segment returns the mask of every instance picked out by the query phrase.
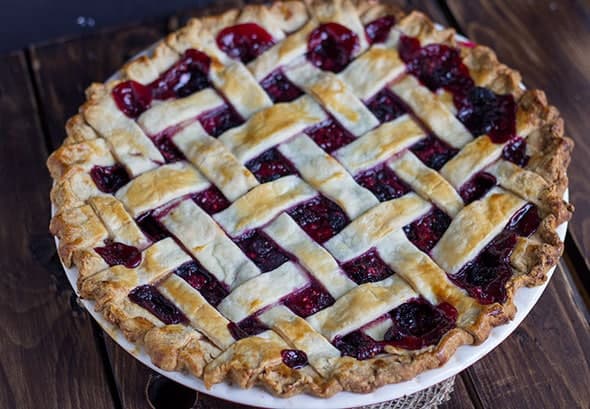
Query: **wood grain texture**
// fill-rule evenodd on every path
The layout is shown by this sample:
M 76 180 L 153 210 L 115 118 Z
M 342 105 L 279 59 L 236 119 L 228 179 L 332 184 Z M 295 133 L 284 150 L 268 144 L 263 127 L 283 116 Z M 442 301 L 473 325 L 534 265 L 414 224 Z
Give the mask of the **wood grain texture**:
M 113 404 L 102 360 L 97 350 L 90 321 L 82 315 L 73 316 L 70 304 L 70 292 L 55 254 L 54 242 L 47 230 L 49 219 L 49 179 L 44 164 L 47 154 L 32 90 L 24 53 L 20 52 L 0 58 L 0 123 L 2 127 L 2 148 L 0 152 L 0 186 L 2 193 L 0 204 L 0 247 L 3 253 L 0 262 L 2 295 L 0 304 L 0 408 L 81 408 L 92 402 L 93 408 L 112 408 Z
M 474 409 L 475 407 L 469 394 L 463 378 L 461 374 L 455 378 L 454 390 L 451 396 L 450 400 L 441 405 L 440 405 L 438 409 Z
M 570 226 L 570 230 L 585 259 L 586 265 L 590 267 L 590 167 L 586 165 L 590 154 L 590 140 L 587 135 L 588 131 L 587 109 L 590 103 L 590 59 L 587 54 L 590 41 L 590 15 L 588 2 L 573 0 L 552 1 L 548 0 L 525 1 L 497 0 L 472 1 L 448 0 L 448 6 L 463 29 L 472 40 L 494 48 L 502 62 L 520 71 L 528 87 L 545 89 L 551 103 L 557 106 L 562 113 L 566 124 L 566 131 L 576 142 L 572 163 L 569 171 L 571 200 L 577 208 Z

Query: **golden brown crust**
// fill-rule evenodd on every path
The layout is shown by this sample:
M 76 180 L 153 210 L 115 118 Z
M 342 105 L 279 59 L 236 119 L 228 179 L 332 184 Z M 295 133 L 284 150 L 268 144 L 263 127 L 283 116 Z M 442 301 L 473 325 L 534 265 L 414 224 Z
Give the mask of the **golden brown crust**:
M 67 137 L 63 145 L 49 157 L 47 165 L 55 182 L 50 196 L 57 211 L 51 222 L 50 231 L 60 239 L 59 253 L 66 266 L 76 265 L 81 273 L 79 286 L 82 296 L 96 301 L 97 308 L 131 340 L 143 345 L 155 364 L 166 370 L 187 371 L 204 380 L 207 386 L 229 380 L 244 388 L 261 385 L 277 396 L 285 397 L 300 393 L 329 397 L 342 390 L 363 393 L 370 392 L 383 385 L 411 379 L 419 373 L 445 364 L 460 345 L 484 342 L 493 327 L 509 321 L 515 315 L 514 296 L 518 287 L 538 285 L 546 281 L 548 270 L 555 265 L 563 250 L 563 245 L 556 232 L 557 226 L 571 217 L 573 207 L 561 199 L 568 183 L 566 171 L 574 143 L 563 134 L 563 122 L 556 108 L 549 105 L 542 91 L 522 91 L 520 74 L 500 63 L 491 48 L 461 46 L 462 58 L 476 84 L 500 94 L 512 94 L 518 101 L 518 133 L 527 137 L 527 153 L 531 157 L 524 169 L 541 178 L 546 183 L 536 197 L 543 220 L 537 232 L 530 238 L 519 238 L 510 260 L 514 273 L 507 286 L 506 303 L 485 306 L 476 321 L 466 328 L 450 330 L 436 346 L 413 352 L 388 347 L 388 354 L 363 361 L 348 357 L 338 358 L 331 377 L 323 378 L 308 366 L 300 371 L 282 364 L 281 351 L 289 346 L 277 336 L 244 338 L 222 352 L 197 332 L 183 325 L 165 325 L 147 311 L 130 302 L 126 296 L 137 280 L 137 273 L 120 266 L 110 268 L 92 249 L 109 237 L 109 232 L 88 202 L 90 198 L 101 195 L 88 174 L 89 167 L 95 164 L 107 164 L 114 161 L 105 140 L 86 122 L 85 116 L 112 88 L 116 82 L 91 85 L 86 92 L 88 100 L 66 126 Z M 364 24 L 386 15 L 394 15 L 398 21 L 397 29 L 409 36 L 418 37 L 423 44 L 433 43 L 456 44 L 454 29 L 439 30 L 423 13 L 415 12 L 405 15 L 399 9 L 370 0 L 320 2 L 310 1 L 276 2 L 269 6 L 250 5 L 241 10 L 230 10 L 222 15 L 191 20 L 187 26 L 171 34 L 157 46 L 151 56 L 142 56 L 127 64 L 121 70 L 122 77 L 148 84 L 175 62 L 187 48 L 199 48 L 211 53 L 212 60 L 227 58 L 214 49 L 214 37 L 221 28 L 236 23 L 255 21 L 272 33 L 296 31 L 313 18 L 322 21 L 347 13 L 357 13 Z

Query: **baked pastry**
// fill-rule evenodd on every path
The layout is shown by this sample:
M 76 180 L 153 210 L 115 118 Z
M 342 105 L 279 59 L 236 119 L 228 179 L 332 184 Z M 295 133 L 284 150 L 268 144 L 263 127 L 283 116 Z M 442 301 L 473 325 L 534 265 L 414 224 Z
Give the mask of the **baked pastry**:
M 67 139 L 47 160 L 54 182 L 51 197 L 55 210 L 50 229 L 59 239 L 59 255 L 66 266 L 78 266 L 78 291 L 133 341 L 143 346 L 155 364 L 164 369 L 191 372 L 208 386 L 228 380 L 244 388 L 261 384 L 280 397 L 306 392 L 326 398 L 340 391 L 369 392 L 380 386 L 412 378 L 419 372 L 442 365 L 460 345 L 484 342 L 491 328 L 510 320 L 515 312 L 513 300 L 518 287 L 540 285 L 563 251 L 555 227 L 569 219 L 573 208 L 562 200 L 573 141 L 563 136 L 563 121 L 541 91 L 522 89 L 520 75 L 499 62 L 490 48 L 455 40 L 454 30 L 437 28 L 425 15 L 367 1 L 333 0 L 252 5 L 217 16 L 195 19 L 160 42 L 149 56 L 141 56 L 123 67 L 117 80 L 89 87 L 86 102 L 66 125 Z

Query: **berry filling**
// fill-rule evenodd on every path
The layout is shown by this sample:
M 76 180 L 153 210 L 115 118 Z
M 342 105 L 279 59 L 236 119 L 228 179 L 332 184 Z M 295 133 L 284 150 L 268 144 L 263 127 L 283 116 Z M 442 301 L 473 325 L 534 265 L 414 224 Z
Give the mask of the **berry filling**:
M 256 316 L 250 316 L 237 323 L 230 322 L 228 325 L 228 329 L 234 338 L 237 340 L 257 335 L 269 329 L 265 324 L 260 321 Z
M 390 32 L 392 27 L 395 25 L 396 21 L 395 17 L 388 15 L 389 16 L 384 16 L 372 21 L 365 26 L 365 33 L 368 40 L 370 44 L 381 43 L 385 42 Z
M 283 304 L 292 310 L 296 314 L 301 317 L 305 318 L 333 304 L 335 301 L 331 295 L 325 290 L 321 284 L 313 280 L 310 285 L 290 295 L 285 298 Z
M 372 358 L 376 355 L 384 351 L 384 343 L 375 340 L 368 335 L 365 334 L 360 331 L 354 331 L 342 337 L 336 337 L 333 341 L 334 346 L 341 351 L 342 355 L 354 357 L 359 360 L 364 360 Z
M 400 40 L 400 56 L 407 66 L 407 71 L 415 76 L 427 87 L 433 92 L 441 88 L 446 89 L 454 94 L 463 95 L 473 87 L 474 83 L 470 76 L 468 68 L 462 62 L 459 50 L 442 44 L 432 44 L 421 47 L 418 39 L 405 36 L 402 36 Z
M 511 162 L 521 167 L 525 167 L 527 164 L 530 158 L 526 153 L 526 140 L 519 137 L 514 137 L 504 148 L 502 154 L 502 158 Z
M 165 324 L 173 324 L 184 323 L 188 321 L 185 315 L 172 303 L 167 299 L 152 285 L 143 285 L 133 289 L 128 295 L 130 300 L 152 313 Z
M 124 167 L 118 164 L 113 166 L 94 166 L 90 171 L 90 176 L 99 190 L 105 193 L 113 193 L 130 181 L 129 177 Z
M 135 221 L 145 235 L 152 241 L 155 242 L 163 239 L 170 236 L 170 234 L 166 228 L 159 222 L 152 212 L 148 212 L 138 217 L 139 218 Z
M 301 350 L 291 349 L 286 349 L 281 351 L 282 360 L 284 364 L 291 368 L 296 369 L 300 369 L 308 364 L 308 360 L 307 356 L 305 352 Z
M 423 252 L 428 253 L 439 240 L 447 229 L 451 222 L 451 218 L 444 212 L 437 208 L 434 208 L 424 216 L 403 228 L 406 235 L 411 242 Z
M 343 229 L 349 222 L 349 220 L 345 213 L 336 204 L 322 196 L 318 196 L 295 207 L 289 210 L 288 213 L 302 228 L 306 233 L 319 243 L 323 243 Z
M 207 133 L 215 137 L 219 136 L 227 130 L 242 124 L 244 121 L 234 109 L 230 105 L 226 104 L 223 106 L 201 114 L 198 119 L 201 124 Z
M 447 162 L 457 154 L 458 150 L 448 145 L 441 140 L 431 135 L 413 145 L 410 149 L 421 161 L 429 167 L 435 170 L 439 170 Z
M 296 170 L 290 162 L 275 148 L 271 148 L 255 158 L 247 162 L 245 166 L 253 173 L 260 183 L 266 183 L 288 175 L 297 174 Z
M 496 178 L 492 175 L 486 172 L 480 172 L 475 175 L 467 182 L 463 185 L 459 191 L 459 193 L 463 200 L 465 204 L 468 204 L 483 197 L 487 192 L 497 184 Z
M 506 226 L 505 230 L 515 233 L 522 237 L 530 237 L 537 229 L 542 221 L 535 205 L 528 203 L 514 215 Z
M 122 265 L 128 268 L 133 268 L 138 266 L 141 262 L 141 253 L 136 247 L 127 245 L 119 242 L 110 242 L 102 247 L 95 247 L 94 249 L 104 260 L 109 266 Z
M 445 333 L 454 328 L 457 317 L 457 312 L 455 308 L 447 303 L 443 303 L 437 306 L 433 306 L 429 302 L 422 298 L 418 298 L 409 301 L 399 306 L 390 312 L 393 323 L 385 334 L 384 339 L 388 344 L 410 350 L 416 350 L 431 345 L 437 344 Z
M 331 153 L 337 149 L 355 140 L 355 137 L 340 125 L 334 118 L 331 117 L 322 122 L 304 130 L 304 132 L 309 136 L 324 150 L 328 153 Z
M 359 184 L 369 190 L 382 202 L 403 196 L 411 190 L 403 181 L 401 181 L 389 167 L 385 165 L 381 165 L 377 167 L 363 172 L 356 176 L 355 179 Z
M 376 250 L 377 249 L 372 249 L 360 256 L 343 264 L 342 268 L 350 278 L 358 284 L 380 281 L 390 276 L 394 273 L 385 263 L 380 257 Z
M 499 95 L 488 89 L 481 87 L 473 87 L 470 91 L 463 95 L 455 95 L 454 101 L 458 111 L 457 116 L 460 121 L 465 125 L 474 136 L 478 136 L 487 134 L 494 143 L 504 143 L 516 136 L 516 115 L 517 107 L 513 96 L 509 94 L 507 95 Z
M 253 23 L 244 23 L 229 27 L 220 31 L 216 38 L 217 46 L 231 58 L 240 60 L 244 63 L 250 62 L 272 46 L 274 43 L 272 36 L 263 28 L 257 24 Z
M 209 214 L 214 214 L 223 210 L 230 206 L 231 203 L 227 200 L 221 191 L 215 186 L 211 184 L 211 187 L 193 195 L 192 197 L 195 203 L 205 211 Z
M 176 129 L 173 129 L 172 132 L 165 131 L 151 138 L 153 142 L 161 153 L 165 159 L 167 163 L 175 162 L 180 160 L 184 160 L 185 158 L 184 154 L 180 151 L 172 141 L 172 137 Z
M 127 116 L 131 118 L 136 118 L 149 108 L 152 102 L 152 92 L 151 88 L 132 80 L 128 80 L 121 83 L 114 87 L 112 91 L 112 96 L 118 108 Z
M 228 292 L 221 283 L 198 263 L 198 262 L 194 260 L 183 264 L 174 271 L 175 274 L 182 278 L 194 288 L 198 290 L 201 294 L 211 305 L 216 306 L 227 296 Z
M 153 98 L 162 100 L 176 97 L 181 98 L 210 86 L 208 76 L 211 60 L 206 54 L 194 49 L 186 50 L 181 59 L 170 68 L 163 73 L 154 81 L 149 86 L 152 92 Z
M 304 93 L 288 79 L 280 69 L 277 69 L 270 74 L 261 81 L 260 84 L 270 97 L 274 103 L 289 102 L 294 100 Z
M 309 35 L 308 42 L 308 51 L 307 58 L 312 64 L 321 69 L 337 73 L 343 70 L 351 61 L 360 48 L 358 36 L 353 32 L 347 28 L 337 23 L 327 23 L 319 26 Z
M 385 88 L 368 100 L 367 99 L 366 104 L 370 111 L 378 118 L 381 123 L 391 121 L 404 114 L 408 111 L 405 106 L 389 89 Z
M 252 230 L 235 239 L 235 242 L 244 252 L 263 272 L 267 272 L 273 270 L 286 262 L 290 260 L 290 256 L 279 248 L 274 241 L 263 232 L 259 230 Z

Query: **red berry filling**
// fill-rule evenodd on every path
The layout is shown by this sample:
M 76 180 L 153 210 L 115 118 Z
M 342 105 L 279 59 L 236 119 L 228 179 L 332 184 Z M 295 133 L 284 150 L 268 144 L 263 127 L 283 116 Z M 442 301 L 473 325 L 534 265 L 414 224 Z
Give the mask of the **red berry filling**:
M 262 80 L 260 84 L 268 94 L 274 103 L 289 102 L 294 100 L 304 93 L 288 79 L 280 69 L 277 69 Z
M 340 125 L 334 118 L 331 117 L 326 120 L 303 131 L 310 137 L 324 150 L 328 153 L 330 153 L 343 146 L 348 144 L 356 138 Z
M 284 364 L 291 368 L 296 369 L 300 369 L 308 364 L 308 360 L 307 356 L 305 352 L 301 350 L 291 349 L 286 349 L 281 351 L 282 360 Z
M 271 148 L 255 158 L 246 163 L 246 167 L 253 173 L 260 183 L 266 183 L 291 174 L 297 174 L 297 172 L 293 165 L 275 148 Z
M 364 360 L 372 358 L 376 355 L 384 351 L 384 343 L 377 341 L 360 331 L 355 331 L 353 332 L 341 337 L 336 337 L 333 341 L 334 346 L 341 351 L 342 355 L 354 357 L 359 360 Z
M 229 105 L 225 104 L 223 106 L 201 114 L 198 119 L 207 133 L 215 137 L 219 136 L 227 130 L 242 124 L 244 121 L 234 109 Z
M 358 36 L 353 32 L 347 28 L 337 23 L 327 23 L 319 26 L 309 35 L 308 42 L 308 51 L 307 58 L 312 64 L 321 69 L 337 73 L 343 70 L 351 61 L 360 48 Z
M 475 175 L 467 182 L 462 186 L 459 192 L 460 196 L 462 197 L 465 204 L 468 204 L 483 197 L 487 192 L 497 184 L 496 178 L 492 175 L 486 172 L 480 172 Z
M 138 217 L 139 218 L 135 221 L 145 235 L 152 241 L 156 242 L 170 236 L 170 234 L 166 228 L 161 224 L 153 214 L 153 212 L 148 212 Z
M 178 98 L 184 97 L 210 86 L 208 76 L 211 60 L 206 54 L 194 49 L 188 49 L 183 55 L 181 59 L 170 68 L 162 74 L 154 81 L 150 85 L 153 97 L 161 100 L 177 97 Z
M 504 148 L 502 153 L 502 157 L 507 160 L 521 167 L 525 167 L 527 164 L 530 158 L 526 153 L 526 140 L 519 137 L 514 137 Z
M 313 280 L 310 285 L 290 295 L 285 298 L 283 304 L 292 310 L 296 314 L 301 317 L 305 318 L 333 304 L 335 301 L 331 295 L 325 290 L 321 284 Z
M 478 136 L 486 134 L 491 138 L 494 143 L 503 143 L 511 139 L 516 136 L 516 115 L 517 107 L 513 96 L 509 94 L 507 95 L 499 95 L 488 89 L 481 87 L 473 87 L 470 91 L 463 95 L 455 95 L 454 100 L 456 106 L 458 110 L 457 117 L 469 130 L 474 136 Z
M 182 278 L 194 288 L 198 290 L 201 294 L 211 305 L 216 306 L 227 296 L 228 292 L 224 286 L 219 281 L 200 265 L 197 261 L 193 260 L 183 264 L 174 271 L 175 274 Z
M 395 25 L 396 21 L 395 17 L 388 15 L 389 16 L 384 16 L 372 21 L 365 26 L 365 33 L 368 40 L 370 44 L 380 43 L 385 42 L 390 32 L 392 27 Z
M 94 166 L 90 171 L 90 175 L 99 190 L 105 193 L 113 193 L 130 181 L 129 177 L 124 167 L 118 164 L 113 166 Z
M 377 249 L 372 249 L 360 256 L 343 264 L 342 268 L 350 278 L 358 284 L 380 281 L 394 274 L 394 273 L 380 257 L 376 250 Z
M 404 231 L 409 240 L 421 250 L 427 254 L 439 240 L 447 229 L 451 222 L 451 218 L 438 208 L 434 208 L 423 217 L 404 227 Z
M 369 99 L 366 104 L 370 111 L 378 118 L 381 123 L 391 121 L 408 112 L 404 104 L 389 89 L 385 88 Z
M 443 88 L 448 90 L 453 93 L 463 95 L 475 85 L 470 76 L 468 68 L 463 64 L 460 53 L 457 49 L 441 44 L 430 44 L 421 48 L 418 39 L 402 36 L 400 40 L 400 56 L 407 66 L 407 71 L 415 76 L 426 86 L 433 91 Z
M 524 237 L 528 237 L 536 231 L 541 222 L 541 218 L 535 205 L 529 203 L 522 208 L 514 215 L 506 226 L 505 230 L 516 233 L 518 235 Z
M 418 298 L 409 301 L 399 306 L 390 312 L 393 323 L 386 333 L 384 339 L 388 344 L 410 350 L 416 350 L 431 345 L 437 344 L 445 333 L 454 328 L 457 317 L 457 312 L 455 308 L 446 302 L 435 307 L 423 298 Z
M 209 188 L 193 195 L 192 197 L 195 203 L 205 211 L 209 214 L 214 214 L 223 210 L 230 206 L 231 203 L 227 200 L 221 191 L 215 186 L 211 185 Z
M 151 88 L 132 80 L 128 80 L 121 83 L 114 87 L 112 91 L 112 95 L 117 106 L 125 115 L 131 118 L 136 118 L 149 108 L 152 102 L 152 92 Z
M 235 242 L 244 252 L 263 272 L 267 272 L 273 270 L 291 259 L 289 255 L 280 249 L 274 241 L 263 232 L 259 230 L 252 230 L 235 239 Z
M 128 295 L 130 300 L 152 313 L 165 324 L 173 324 L 184 323 L 188 321 L 185 315 L 171 302 L 167 299 L 152 285 L 143 285 L 133 289 Z
M 237 323 L 230 322 L 228 325 L 228 329 L 234 338 L 237 340 L 257 335 L 269 329 L 266 325 L 259 320 L 256 316 L 250 316 Z
M 165 159 L 167 163 L 175 162 L 180 160 L 184 160 L 185 158 L 184 154 L 180 151 L 172 141 L 172 137 L 176 129 L 171 129 L 171 133 L 166 131 L 152 137 L 151 138 L 156 147 L 158 148 L 162 155 Z
M 138 266 L 141 262 L 141 253 L 136 247 L 117 242 L 110 242 L 102 247 L 95 247 L 94 249 L 104 260 L 109 266 L 122 265 L 128 268 L 133 268 Z
M 302 228 L 306 233 L 319 243 L 323 243 L 343 229 L 349 223 L 349 219 L 343 211 L 336 204 L 322 196 L 318 196 L 295 207 L 289 210 L 288 213 Z
M 404 195 L 410 191 L 410 188 L 402 181 L 401 181 L 389 167 L 385 165 L 381 165 L 375 168 L 370 169 L 361 173 L 355 177 L 356 182 L 371 191 L 380 201 L 384 202 Z
M 447 162 L 458 153 L 458 149 L 453 148 L 441 140 L 431 135 L 413 145 L 410 149 L 421 161 L 429 167 L 435 170 L 439 170 Z
M 253 23 L 244 23 L 223 29 L 219 33 L 216 39 L 218 47 L 227 54 L 231 58 L 240 60 L 244 63 L 248 63 L 268 49 L 274 44 L 273 38 L 267 31 L 257 24 Z

